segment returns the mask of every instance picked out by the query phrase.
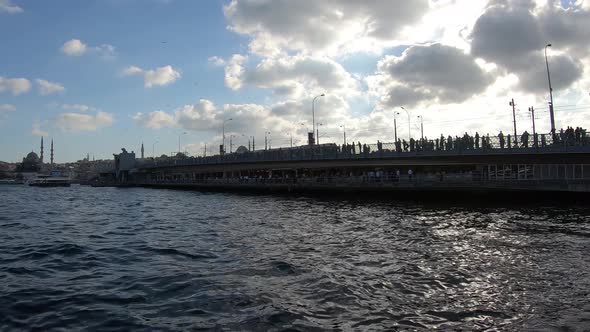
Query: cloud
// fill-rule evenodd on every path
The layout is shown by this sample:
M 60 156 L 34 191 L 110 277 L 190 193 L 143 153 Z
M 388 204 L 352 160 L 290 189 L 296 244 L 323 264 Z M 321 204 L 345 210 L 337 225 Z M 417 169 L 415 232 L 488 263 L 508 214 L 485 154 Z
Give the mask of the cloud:
M 133 118 L 136 123 L 141 126 L 154 129 L 159 129 L 165 127 L 180 127 L 187 130 L 200 131 L 220 131 L 224 121 L 231 118 L 232 120 L 226 124 L 226 131 L 246 133 L 247 132 L 253 133 L 257 131 L 262 132 L 263 128 L 273 128 L 273 130 L 280 129 L 276 126 L 279 122 L 284 125 L 288 122 L 273 114 L 270 108 L 254 104 L 227 104 L 220 108 L 210 101 L 202 98 L 198 103 L 185 105 L 172 112 L 156 111 L 145 114 L 143 113 L 137 113 Z
M 222 66 L 226 64 L 226 62 L 225 60 L 221 58 L 216 56 L 213 56 L 208 58 L 209 63 L 210 63 L 216 66 Z
M 239 54 L 234 54 L 227 63 L 227 65 L 225 68 L 225 85 L 233 90 L 239 90 L 242 86 L 242 78 L 245 70 L 243 64 L 247 61 L 247 57 Z
M 14 14 L 23 12 L 22 8 L 12 3 L 11 0 L 0 0 L 0 12 L 5 12 L 10 14 Z
M 62 109 L 67 110 L 73 110 L 83 112 L 91 111 L 95 111 L 98 109 L 94 107 L 82 104 L 62 104 L 61 107 Z
M 587 46 L 590 41 L 590 36 L 586 33 L 590 28 L 590 10 L 577 6 L 565 9 L 549 1 L 543 7 L 532 1 L 522 0 L 514 1 L 492 1 L 484 13 L 477 19 L 470 36 L 472 54 L 494 64 L 498 65 L 506 74 L 513 73 L 519 77 L 520 82 L 519 87 L 526 92 L 539 93 L 545 89 L 546 73 L 544 53 L 545 44 L 554 43 L 548 53 L 554 85 L 554 90 L 561 90 L 569 87 L 580 78 L 583 71 L 583 66 L 580 59 L 590 56 L 590 50 Z
M 264 55 L 275 55 L 285 49 L 314 53 L 318 52 L 336 54 L 341 51 L 358 45 L 363 48 L 367 41 L 390 42 L 398 37 L 403 28 L 418 21 L 429 8 L 428 0 L 399 1 L 392 4 L 391 0 L 366 0 L 361 2 L 354 0 L 326 0 L 322 1 L 308 0 L 233 0 L 223 8 L 225 16 L 230 23 L 229 28 L 236 33 L 247 35 L 251 37 L 250 49 L 252 53 Z
M 127 68 L 123 71 L 123 76 L 139 75 L 143 75 L 144 79 L 144 85 L 146 88 L 150 88 L 154 86 L 165 86 L 173 83 L 177 80 L 181 78 L 181 74 L 179 70 L 169 65 L 161 67 L 154 70 L 144 70 L 136 66 L 131 66 Z
M 46 80 L 41 79 L 37 79 L 35 80 L 38 85 L 40 92 L 40 94 L 45 96 L 46 95 L 57 93 L 65 91 L 65 89 L 63 85 L 58 83 L 52 82 L 50 82 Z
M 29 80 L 24 78 L 5 78 L 0 75 L 0 93 L 7 91 L 14 95 L 18 95 L 27 92 L 31 89 L 31 84 Z
M 0 123 L 1 125 L 8 113 L 16 111 L 16 107 L 14 105 L 10 104 L 0 104 Z
M 329 91 L 333 94 L 342 93 L 353 95 L 358 92 L 358 82 L 338 62 L 326 57 L 316 57 L 301 55 L 288 57 L 270 58 L 264 59 L 255 68 L 248 68 L 244 66 L 246 58 L 239 55 L 234 55 L 226 68 L 226 85 L 235 90 L 245 85 L 268 89 L 272 89 L 275 94 L 299 99 L 307 91 Z
M 95 47 L 89 46 L 80 40 L 78 39 L 72 39 L 64 43 L 64 44 L 61 48 L 61 52 L 69 56 L 81 56 L 90 52 L 98 54 L 105 57 L 111 57 L 115 56 L 116 51 L 114 46 L 107 44 L 103 44 Z
M 0 113 L 11 112 L 12 112 L 16 111 L 16 107 L 14 105 L 10 104 L 0 104 Z
M 94 115 L 78 113 L 63 113 L 58 115 L 53 121 L 54 125 L 61 130 L 65 132 L 97 131 L 99 128 L 111 126 L 113 122 L 113 114 L 99 111 Z
M 32 126 L 31 133 L 31 135 L 36 136 L 42 137 L 43 136 L 48 136 L 48 132 L 42 129 L 41 124 L 38 122 L 34 122 Z
M 373 89 L 381 98 L 382 103 L 389 107 L 404 105 L 413 106 L 422 102 L 443 103 L 455 103 L 462 102 L 475 95 L 484 91 L 488 85 L 493 82 L 493 77 L 477 65 L 473 57 L 454 47 L 437 44 L 425 46 L 413 46 L 409 48 L 400 56 L 386 56 L 378 63 L 379 73 L 377 77 L 369 78 Z
M 174 116 L 162 111 L 154 111 L 146 114 L 139 112 L 132 117 L 135 123 L 143 127 L 154 129 L 159 129 L 165 127 L 176 127 L 176 122 Z
M 93 50 L 97 53 L 103 57 L 108 58 L 114 57 L 116 54 L 116 48 L 112 45 L 107 44 L 103 44 L 101 45 L 96 47 L 95 46 Z
M 87 45 L 82 42 L 81 40 L 77 39 L 72 39 L 64 43 L 64 44 L 61 49 L 62 52 L 67 55 L 72 56 L 80 56 L 86 53 L 88 49 Z

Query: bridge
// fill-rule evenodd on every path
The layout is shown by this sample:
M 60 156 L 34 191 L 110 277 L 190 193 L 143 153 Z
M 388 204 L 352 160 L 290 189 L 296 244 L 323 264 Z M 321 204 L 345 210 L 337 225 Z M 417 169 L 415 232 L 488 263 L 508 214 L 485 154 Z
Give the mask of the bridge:
M 337 145 L 333 144 L 312 145 L 224 154 L 206 157 L 183 157 L 138 159 L 129 169 L 118 169 L 115 177 L 103 185 L 195 188 L 200 189 L 249 189 L 297 191 L 316 190 L 356 191 L 461 190 L 465 191 L 488 190 L 512 190 L 590 192 L 590 138 L 585 135 L 571 136 L 546 134 L 516 139 L 509 137 L 469 136 L 405 142 Z

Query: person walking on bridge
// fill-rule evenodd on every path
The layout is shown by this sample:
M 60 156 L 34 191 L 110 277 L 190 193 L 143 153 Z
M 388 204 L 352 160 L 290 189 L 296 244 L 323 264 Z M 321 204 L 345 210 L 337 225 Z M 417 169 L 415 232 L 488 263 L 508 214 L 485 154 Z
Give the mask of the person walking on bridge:
M 521 136 L 521 140 L 523 144 L 523 147 L 528 148 L 528 145 L 529 133 L 525 130 Z
M 504 149 L 505 143 L 504 135 L 502 131 L 500 131 L 499 136 L 498 134 L 500 144 L 500 148 L 503 149 Z

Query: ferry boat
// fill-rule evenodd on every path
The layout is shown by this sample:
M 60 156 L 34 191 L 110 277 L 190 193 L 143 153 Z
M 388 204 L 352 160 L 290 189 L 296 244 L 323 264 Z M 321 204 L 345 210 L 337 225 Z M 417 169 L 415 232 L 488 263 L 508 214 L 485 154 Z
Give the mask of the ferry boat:
M 67 177 L 62 176 L 57 172 L 52 172 L 52 175 L 39 175 L 33 179 L 28 182 L 29 186 L 46 187 L 69 187 L 71 184 L 71 180 Z

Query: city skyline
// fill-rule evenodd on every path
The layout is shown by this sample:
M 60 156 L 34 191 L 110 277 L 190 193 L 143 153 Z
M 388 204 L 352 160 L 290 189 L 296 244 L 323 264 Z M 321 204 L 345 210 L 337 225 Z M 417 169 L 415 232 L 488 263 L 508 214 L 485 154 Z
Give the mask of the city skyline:
M 4 50 L 0 56 L 0 161 L 18 162 L 31 150 L 38 152 L 40 137 L 56 142 L 56 163 L 83 159 L 88 153 L 99 159 L 110 158 L 123 147 L 138 154 L 143 141 L 147 156 L 168 154 L 179 149 L 201 155 L 204 143 L 216 152 L 225 130 L 226 145 L 233 134 L 234 146 L 243 145 L 254 135 L 260 148 L 268 131 L 273 147 L 288 146 L 291 134 L 297 144 L 306 144 L 306 132 L 317 124 L 322 142 L 342 143 L 342 128 L 346 128 L 348 141 L 393 141 L 393 120 L 397 112 L 398 137 L 408 137 L 408 123 L 414 138 L 420 136 L 419 122 L 423 119 L 425 136 L 456 135 L 466 131 L 483 133 L 512 132 L 512 97 L 516 102 L 518 131 L 532 130 L 528 107 L 535 106 L 537 132 L 549 132 L 549 91 L 544 53 L 547 43 L 555 109 L 556 126 L 587 126 L 590 107 L 590 53 L 586 31 L 590 28 L 590 3 L 581 1 L 416 1 L 392 6 L 390 1 L 372 1 L 370 6 L 350 1 L 223 1 L 197 2 L 177 0 L 60 2 L 59 6 L 32 1 L 0 0 L 0 34 Z M 316 124 L 312 124 L 312 100 L 322 94 L 315 102 Z M 293 13 L 289 21 L 277 13 Z

